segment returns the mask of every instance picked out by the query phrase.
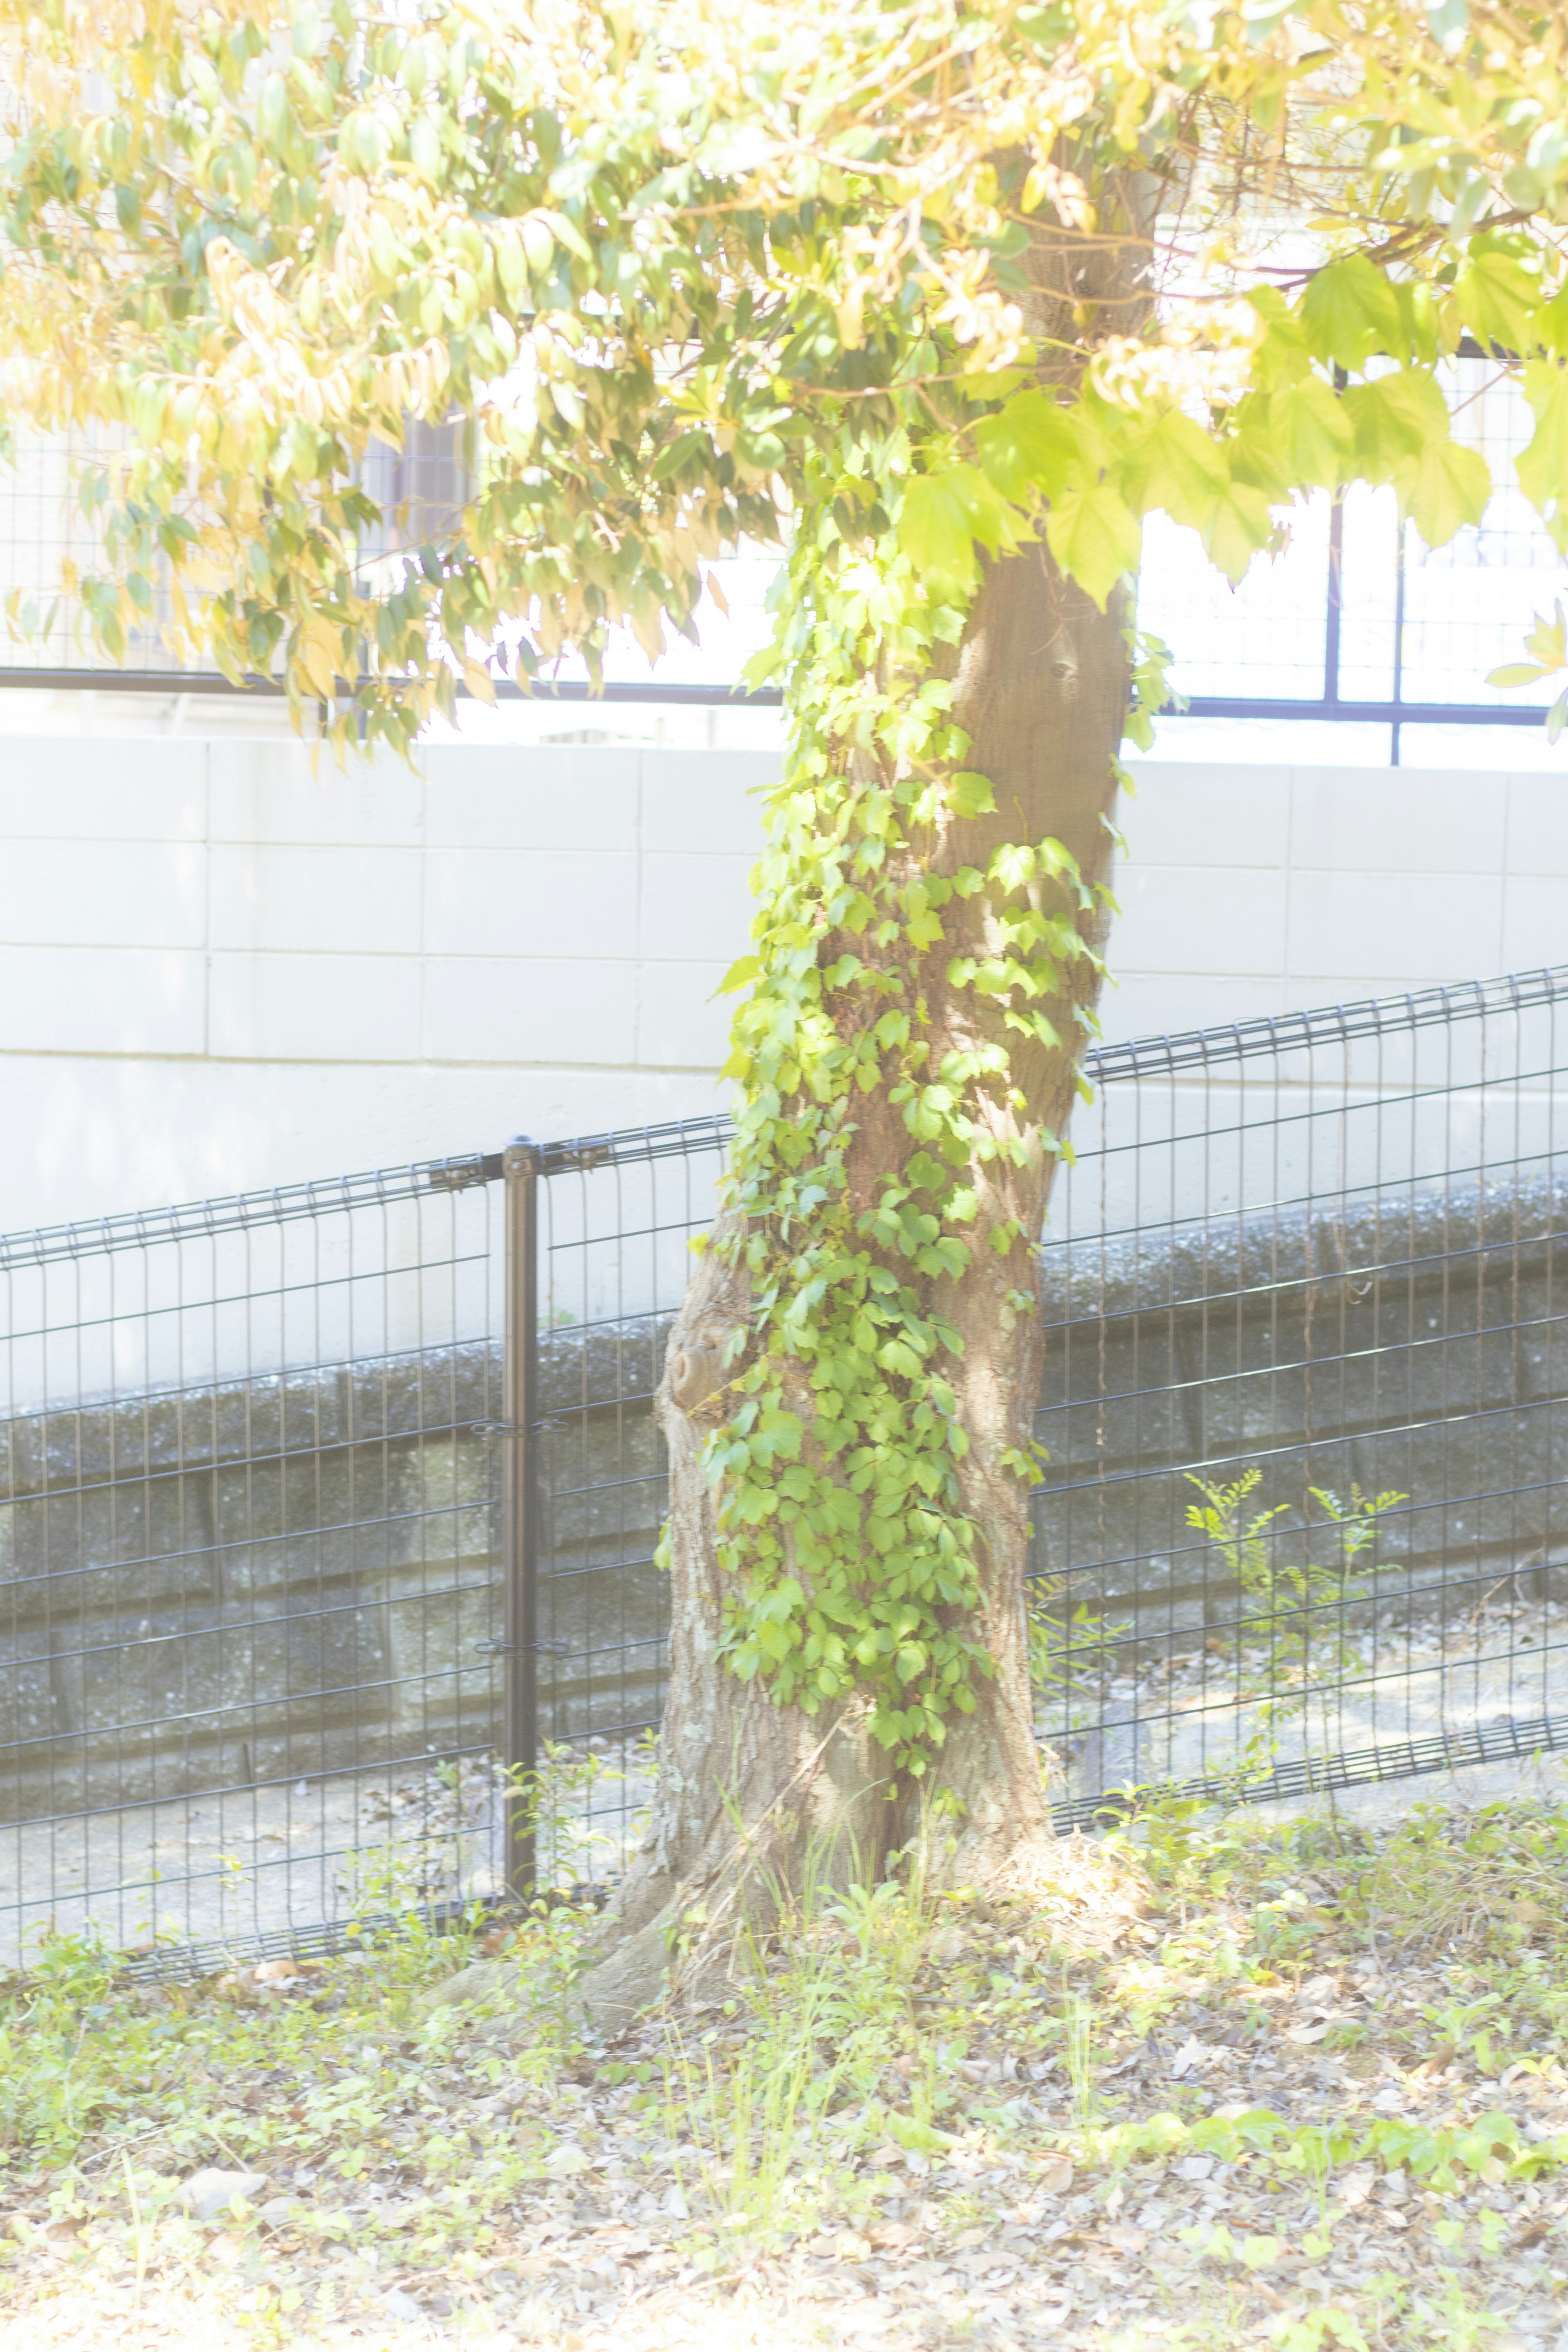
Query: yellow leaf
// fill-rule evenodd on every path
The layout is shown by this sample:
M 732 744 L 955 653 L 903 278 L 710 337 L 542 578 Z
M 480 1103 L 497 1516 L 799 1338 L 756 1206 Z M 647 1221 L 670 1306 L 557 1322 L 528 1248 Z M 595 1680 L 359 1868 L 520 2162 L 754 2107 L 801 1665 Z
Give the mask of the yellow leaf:
M 303 626 L 296 658 L 313 691 L 322 698 L 331 699 L 336 693 L 339 682 L 338 673 L 339 633 L 331 624 L 313 616 Z

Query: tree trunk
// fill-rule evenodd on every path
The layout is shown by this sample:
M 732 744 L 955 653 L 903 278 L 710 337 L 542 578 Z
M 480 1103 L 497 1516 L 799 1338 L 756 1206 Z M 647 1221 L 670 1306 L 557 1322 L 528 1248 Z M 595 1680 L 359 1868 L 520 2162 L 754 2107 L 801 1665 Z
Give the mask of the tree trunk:
M 704 1255 L 673 1333 L 656 1408 L 670 1456 L 671 1643 L 657 1788 L 649 1827 L 616 1906 L 616 1927 L 638 1945 L 609 1970 L 628 1994 L 662 1967 L 673 1913 L 701 1902 L 731 1916 L 770 1909 L 778 1889 L 864 1874 L 920 1832 L 929 1797 L 915 1788 L 890 1798 L 887 1757 L 868 1738 L 861 1707 L 807 1715 L 776 1704 L 763 1680 L 742 1684 L 717 1657 L 724 1592 L 703 1444 L 723 1408 L 714 1394 L 724 1339 L 748 1318 L 744 1280 L 715 1250 Z M 994 1675 L 977 1682 L 975 1713 L 954 1717 L 937 1777 L 960 1808 L 930 1840 L 928 1867 L 947 1883 L 1027 1883 L 1052 1835 L 1029 1685 L 1024 1577 L 1029 1526 L 1027 1490 L 1003 1456 L 1030 1440 L 1044 1353 L 1039 1315 L 1012 1303 L 1037 1285 L 1036 1255 L 1018 1244 L 1005 1256 L 977 1248 L 970 1272 L 930 1293 L 963 1336 L 963 1353 L 951 1374 L 972 1446 L 960 1469 L 964 1507 L 978 1527 L 983 1601 L 972 1634 L 994 1663 Z M 1130 683 L 1121 600 L 1103 614 L 1057 572 L 1042 542 L 989 567 L 957 657 L 954 715 L 973 740 L 968 760 L 994 784 L 995 814 L 952 824 L 934 861 L 939 870 L 985 865 L 999 844 L 1055 838 L 1069 848 L 1087 884 L 1105 883 L 1110 864 L 1117 762 Z M 974 1229 L 1014 1217 L 1030 1238 L 1040 1233 L 1058 1156 L 1047 1139 L 1065 1133 L 1098 971 L 1085 960 L 1073 995 L 1050 1008 L 1063 1043 L 1057 1051 L 1011 1039 L 1012 1075 L 1024 1107 L 995 1115 L 1027 1148 L 1022 1167 L 998 1156 L 971 1169 L 982 1202 Z M 948 959 L 983 939 L 990 907 L 983 895 L 964 910 L 972 938 L 945 940 L 921 970 L 934 1046 L 974 1042 L 977 1000 L 947 985 Z M 869 1096 L 848 1160 L 851 1187 L 869 1200 L 879 1174 L 907 1158 L 910 1140 L 893 1105 Z M 1104 919 L 1076 908 L 1080 930 L 1099 950 Z
M 963 1352 L 946 1370 L 971 1446 L 960 1467 L 963 1508 L 978 1532 L 979 1606 L 963 1629 L 994 1664 L 974 1682 L 975 1711 L 954 1716 L 931 1779 L 894 1788 L 886 1754 L 868 1737 L 868 1706 L 854 1701 L 813 1716 L 776 1703 L 765 1680 L 741 1682 L 719 1658 L 726 1576 L 719 1562 L 714 1498 L 700 1456 L 710 1428 L 722 1420 L 723 1341 L 750 1318 L 746 1281 L 716 1249 L 704 1255 L 673 1334 L 656 1407 L 670 1455 L 671 1649 L 650 1826 L 614 1906 L 611 1955 L 588 1979 L 589 2002 L 608 2017 L 651 1996 L 688 1918 L 700 1945 L 744 1916 L 755 1922 L 809 1886 L 874 1874 L 890 1853 L 921 1839 L 929 1882 L 1030 1889 L 1051 1876 L 1053 1833 L 1032 1705 L 1024 1576 L 1029 1531 L 1028 1489 L 1005 1457 L 1031 1442 L 1044 1354 L 1035 1249 L 1076 1090 L 1076 1069 L 1099 985 L 1099 961 L 1080 959 L 1049 1012 L 1059 1041 L 1053 1048 L 1008 1034 L 993 1002 L 947 982 L 952 956 L 997 951 L 999 906 L 984 892 L 950 906 L 946 937 L 919 961 L 905 997 L 925 1004 L 932 1068 L 946 1050 L 1001 1038 L 1009 1049 L 1011 1092 L 985 1098 L 994 1136 L 1021 1140 L 1023 1157 L 975 1159 L 966 1176 L 980 1198 L 973 1233 L 1013 1219 L 1026 1238 L 1004 1255 L 980 1245 L 962 1277 L 924 1281 L 924 1297 L 962 1333 Z M 987 567 L 952 666 L 953 717 L 971 740 L 964 762 L 992 782 L 995 810 L 940 832 L 926 871 L 984 868 L 1000 845 L 1059 841 L 1091 890 L 1108 880 L 1114 838 L 1110 824 L 1131 678 L 1122 597 L 1103 612 L 1058 571 L 1042 540 Z M 1047 349 L 1070 342 L 1072 307 L 1092 293 L 1116 328 L 1148 302 L 1136 235 L 1106 241 L 1089 289 L 1081 247 L 1037 239 L 1030 328 Z M 847 1173 L 858 1209 L 909 1160 L 912 1141 L 889 1091 L 858 1099 Z M 1036 881 L 1029 893 L 1041 914 L 1068 913 L 1097 957 L 1107 928 L 1100 899 L 1084 906 L 1076 887 Z M 812 1394 L 804 1378 L 788 1403 L 809 1427 Z M 817 961 L 826 969 L 847 943 L 825 933 Z

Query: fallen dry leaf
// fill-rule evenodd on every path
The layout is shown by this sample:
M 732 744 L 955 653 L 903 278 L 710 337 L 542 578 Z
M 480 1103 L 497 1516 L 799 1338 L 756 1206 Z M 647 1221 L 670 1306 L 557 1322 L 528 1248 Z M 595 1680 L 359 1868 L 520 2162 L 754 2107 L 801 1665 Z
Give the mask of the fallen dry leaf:
M 882 2224 L 872 2229 L 868 2233 L 871 2246 L 879 2250 L 896 2251 L 914 2242 L 921 2234 L 915 2225 L 906 2221 L 895 2221 Z

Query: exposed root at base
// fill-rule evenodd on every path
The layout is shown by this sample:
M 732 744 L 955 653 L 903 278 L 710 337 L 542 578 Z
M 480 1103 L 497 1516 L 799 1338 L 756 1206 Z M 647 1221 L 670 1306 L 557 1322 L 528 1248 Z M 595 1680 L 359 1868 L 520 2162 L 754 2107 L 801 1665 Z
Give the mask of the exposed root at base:
M 1151 1890 L 1145 1875 L 1125 1853 L 1106 1848 L 1076 1830 L 1066 1837 L 1034 1841 L 1015 1850 L 983 1883 L 984 1892 L 991 1899 L 1025 1905 L 1048 1930 L 1051 1939 L 1076 1952 L 1108 1951 L 1125 1938 L 1149 1913 Z
M 973 1891 L 984 1901 L 1019 1906 L 1041 1937 L 1075 1953 L 1107 1952 L 1135 1932 L 1150 1910 L 1150 1885 L 1134 1861 L 1075 1832 L 1066 1838 L 1042 1840 L 1021 1846 L 975 1885 Z M 669 1904 L 659 1916 L 614 1947 L 579 1981 L 575 1997 L 600 2030 L 614 2033 L 654 2008 L 700 2007 L 745 1992 L 754 1982 L 757 1944 L 744 1919 L 732 1915 L 683 1947 L 678 1930 L 694 1895 L 687 1895 Z M 790 1936 L 789 1923 L 773 1921 L 766 1934 Z
M 779 1917 L 770 1903 L 766 1924 L 747 1917 L 740 1886 L 731 1901 L 713 1903 L 711 1883 L 686 1886 L 641 1928 L 617 1934 L 612 1920 L 597 1958 L 574 1988 L 573 2003 L 598 2032 L 612 2038 L 651 2012 L 700 2008 L 754 1991 L 759 1955 L 810 1923 Z M 1138 1933 L 1151 1907 L 1149 1883 L 1134 1859 L 1076 1832 L 1068 1836 L 1020 1843 L 989 1870 L 979 1871 L 964 1885 L 946 1886 L 941 1904 L 973 1899 L 1016 1914 L 1018 1928 L 1073 1954 L 1106 1953 Z M 420 2008 L 474 2004 L 508 1989 L 512 1971 L 506 1960 L 475 1962 L 421 1996 Z M 479 2030 L 489 2039 L 504 2040 L 512 2029 L 504 2017 Z M 699 1904 L 709 1912 L 708 1923 L 699 1926 Z M 933 1913 L 926 1923 L 935 1930 L 942 1924 Z

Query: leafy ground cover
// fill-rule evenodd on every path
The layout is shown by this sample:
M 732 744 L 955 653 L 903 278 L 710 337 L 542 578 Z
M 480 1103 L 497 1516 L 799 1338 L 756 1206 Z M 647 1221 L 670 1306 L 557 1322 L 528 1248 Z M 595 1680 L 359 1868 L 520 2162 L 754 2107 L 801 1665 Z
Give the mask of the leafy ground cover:
M 0 2000 L 0 2345 L 14 2352 L 111 2347 L 613 2347 L 1047 2345 L 1110 2352 L 1258 2345 L 1296 2352 L 1474 2346 L 1490 2352 L 1568 2352 L 1568 1811 L 1419 1811 L 1375 1835 L 1320 1820 L 1268 1828 L 1154 1813 L 1131 1832 L 1120 1892 L 1089 1906 L 926 1898 L 908 1883 L 817 1904 L 725 1985 L 616 2035 L 574 2014 L 570 1987 L 587 1922 L 566 1910 L 469 1939 L 419 1937 L 306 1968 L 281 1961 L 200 1984 L 128 1985 L 100 1956 L 57 1941 Z

